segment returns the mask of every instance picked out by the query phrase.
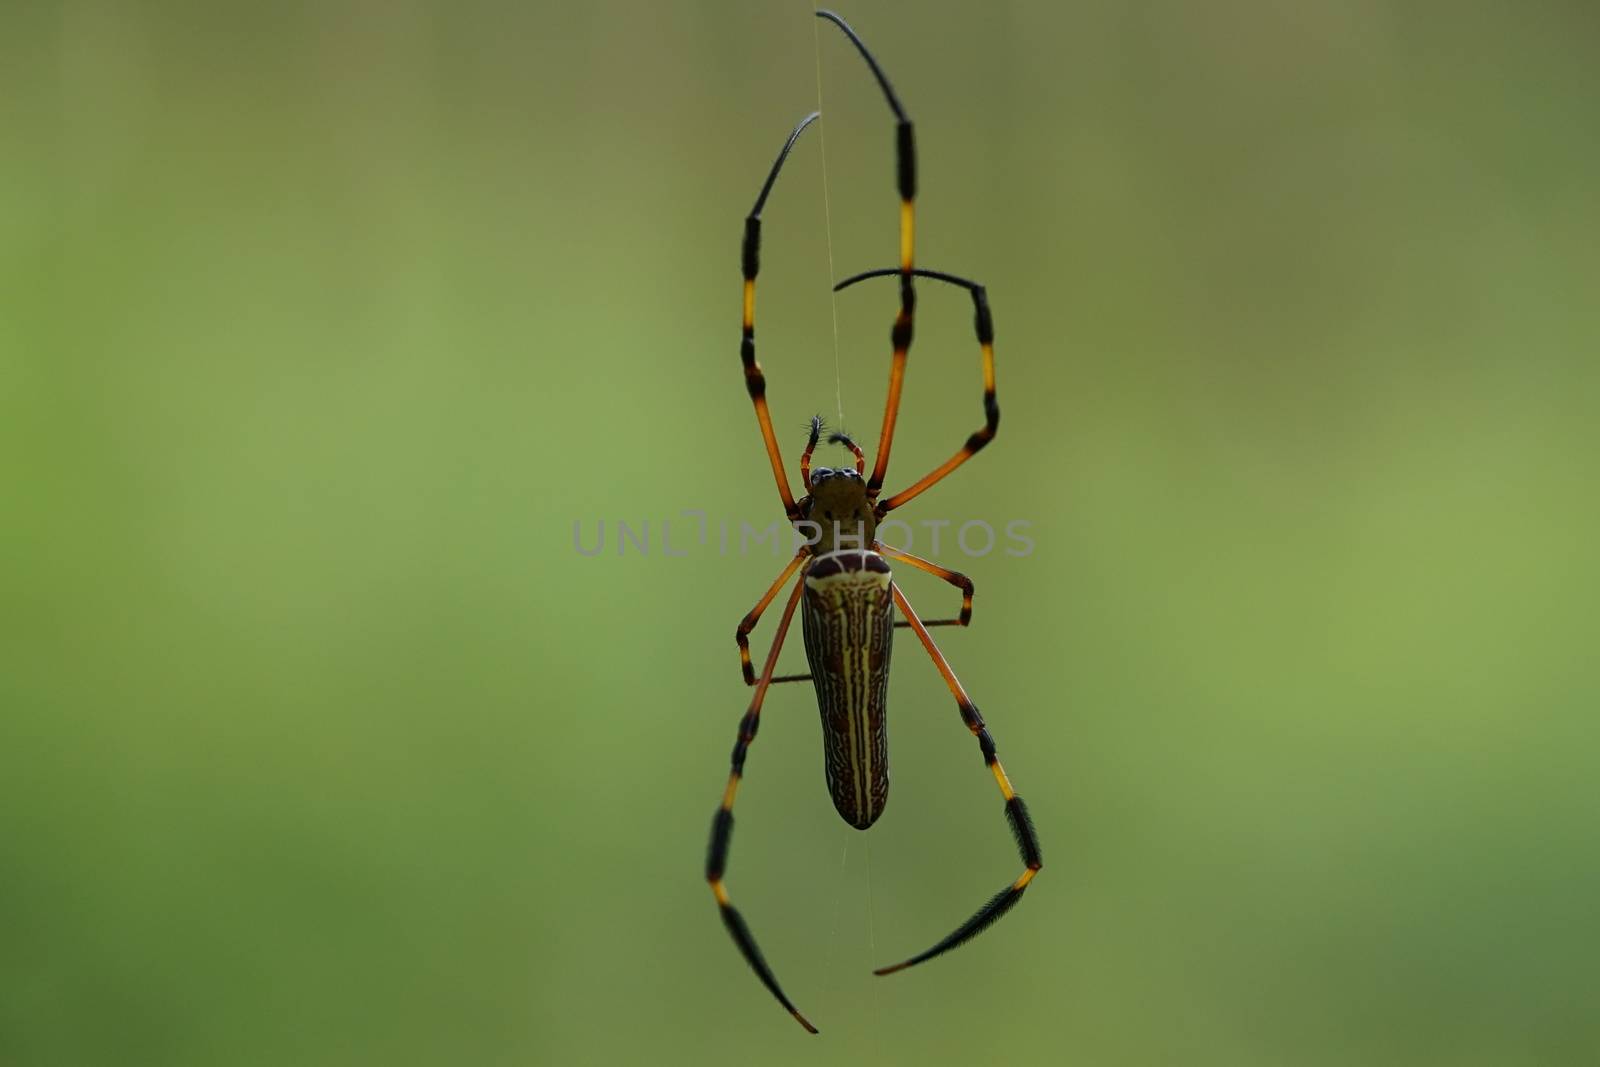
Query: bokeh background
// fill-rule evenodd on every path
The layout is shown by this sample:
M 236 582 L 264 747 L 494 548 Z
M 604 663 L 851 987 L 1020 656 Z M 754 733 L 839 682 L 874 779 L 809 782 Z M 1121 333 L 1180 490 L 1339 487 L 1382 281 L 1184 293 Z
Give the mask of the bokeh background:
M 792 457 L 815 410 L 873 439 L 884 391 L 892 282 L 829 297 L 828 277 L 891 263 L 896 245 L 889 113 L 853 51 L 802 4 L 214 3 L 78 1 L 7 5 L 0 23 L 0 1052 L 5 1064 L 585 1064 L 589 1063 L 1582 1064 L 1600 1047 L 1600 841 L 1595 776 L 1596 435 L 1600 20 L 1592 3 L 859 3 L 848 9 L 919 121 L 922 263 L 985 280 L 997 315 L 1002 430 L 995 445 L 905 517 L 1031 523 L 1031 556 L 938 554 L 978 582 L 975 627 L 938 633 L 1038 820 L 1048 864 L 1019 910 L 958 954 L 884 981 L 868 974 L 940 937 L 1018 871 L 995 789 L 927 658 L 903 640 L 892 685 L 893 795 L 867 836 L 838 820 L 823 790 L 814 702 L 802 686 L 774 691 L 741 795 L 729 884 L 789 991 L 823 1033 L 803 1035 L 738 960 L 701 878 L 706 835 L 745 701 L 731 633 L 780 560 L 716 548 L 716 526 L 780 515 L 737 365 L 739 225 L 784 134 L 821 96 L 827 119 L 797 150 L 769 205 L 757 323 L 776 419 Z M 891 483 L 933 466 L 980 422 L 978 371 L 965 296 L 925 285 Z M 950 590 L 916 573 L 904 585 L 927 615 L 945 614 Z M 616 551 L 616 521 L 650 525 L 650 553 Z

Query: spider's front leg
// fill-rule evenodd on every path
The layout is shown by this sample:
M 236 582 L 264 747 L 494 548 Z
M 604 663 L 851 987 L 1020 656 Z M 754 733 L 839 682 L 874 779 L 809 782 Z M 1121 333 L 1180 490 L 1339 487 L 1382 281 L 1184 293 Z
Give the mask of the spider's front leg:
M 747 390 L 753 404 L 761 433 L 785 511 L 791 521 L 798 518 L 798 506 L 790 489 L 765 396 L 766 382 L 762 369 L 755 358 L 754 321 L 755 282 L 759 269 L 761 212 L 785 160 L 803 131 L 820 116 L 814 112 L 801 121 L 791 133 L 772 166 L 751 211 L 745 220 L 741 249 L 741 266 L 743 278 L 741 358 Z

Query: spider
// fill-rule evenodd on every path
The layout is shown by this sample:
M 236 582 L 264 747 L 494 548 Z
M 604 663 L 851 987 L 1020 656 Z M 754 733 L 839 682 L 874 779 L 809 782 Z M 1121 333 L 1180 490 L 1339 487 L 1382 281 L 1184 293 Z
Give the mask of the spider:
M 872 278 L 898 276 L 900 301 L 891 334 L 893 352 L 886 405 L 872 473 L 867 477 L 864 452 L 846 434 L 834 432 L 826 439 L 853 452 L 854 467 L 811 469 L 811 458 L 824 432 L 821 417 L 814 418 L 799 466 L 804 497 L 793 498 L 765 397 L 766 383 L 754 347 L 754 291 L 758 271 L 761 213 L 789 152 L 818 114 L 810 114 L 793 129 L 774 163 L 745 222 L 742 246 L 743 298 L 741 357 L 746 384 L 783 506 L 795 528 L 811 531 L 804 544 L 737 627 L 736 636 L 744 682 L 755 689 L 732 752 L 730 773 L 711 833 L 705 874 L 729 933 L 762 983 L 808 1032 L 818 1032 L 783 991 L 723 884 L 733 825 L 733 804 L 767 693 L 774 683 L 811 680 L 816 691 L 823 730 L 825 775 L 835 808 L 849 825 L 865 831 L 882 814 L 888 791 L 885 711 L 893 629 L 911 628 L 947 685 L 1004 798 L 1004 812 L 1019 849 L 1024 871 L 958 928 L 924 952 L 873 973 L 886 976 L 937 956 L 975 937 L 1015 905 L 1042 866 L 1040 845 L 1027 810 L 1003 770 L 986 722 L 929 634 L 930 626 L 970 624 L 974 586 L 968 577 L 877 541 L 876 527 L 886 514 L 930 489 L 992 441 L 1000 421 L 995 389 L 992 319 L 984 286 L 953 275 L 914 267 L 915 148 L 912 124 L 878 62 L 844 18 L 822 9 L 817 16 L 839 27 L 865 60 L 894 114 L 900 244 L 899 266 L 858 273 L 834 286 L 835 292 Z M 949 459 L 899 493 L 881 497 L 913 333 L 916 277 L 965 288 L 973 301 L 983 377 L 984 422 Z M 890 559 L 934 575 L 963 592 L 957 618 L 922 621 L 892 577 Z M 753 669 L 747 640 L 762 614 L 798 571 L 800 577 L 787 599 L 760 676 Z M 801 617 L 809 674 L 774 677 L 775 667 L 796 609 L 803 602 Z M 892 621 L 896 606 L 904 621 Z

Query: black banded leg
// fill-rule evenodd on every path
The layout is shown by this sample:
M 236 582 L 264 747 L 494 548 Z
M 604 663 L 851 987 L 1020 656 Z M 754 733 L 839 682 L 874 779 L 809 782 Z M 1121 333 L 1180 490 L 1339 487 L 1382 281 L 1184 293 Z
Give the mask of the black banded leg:
M 1005 799 L 1005 815 L 1017 843 L 1024 868 L 1020 876 L 993 897 L 956 930 L 930 948 L 898 964 L 876 970 L 876 975 L 886 975 L 911 967 L 959 946 L 985 930 L 1015 905 L 1042 866 L 1042 856 L 1037 836 L 1023 801 L 1015 792 L 997 757 L 995 744 L 982 717 L 933 641 L 897 584 L 893 588 L 894 598 L 955 697 L 964 722 L 977 739 L 986 764 L 993 774 Z
M 917 276 L 930 278 L 967 288 L 974 302 L 975 330 L 980 347 L 983 382 L 984 425 L 972 433 L 960 449 L 941 465 L 906 489 L 878 503 L 875 510 L 879 517 L 911 500 L 943 479 L 992 441 L 997 432 L 1000 416 L 996 398 L 993 320 L 987 300 L 986 289 L 980 284 L 942 272 L 921 269 L 912 271 Z M 900 275 L 901 271 L 892 267 L 860 273 L 839 283 L 834 288 L 838 291 L 870 278 Z
M 758 682 L 750 659 L 748 637 L 769 605 L 783 586 L 801 565 L 809 553 L 803 548 L 791 561 L 751 610 L 746 614 L 737 627 L 736 636 L 744 681 L 747 686 L 753 686 Z M 808 674 L 781 676 L 770 679 L 772 684 L 808 680 L 812 677 Z
M 741 914 L 732 905 L 723 881 L 733 828 L 733 806 L 748 749 L 756 737 L 762 705 L 773 680 L 772 675 L 796 608 L 805 588 L 801 579 L 787 601 L 750 706 L 741 721 L 738 738 L 732 752 L 730 773 L 721 804 L 714 817 L 706 866 L 706 877 L 715 897 L 724 923 L 737 946 L 762 983 L 808 1032 L 817 1033 L 816 1029 L 794 1006 L 781 989 L 773 972 L 765 960 Z
M 900 306 L 891 333 L 893 352 L 887 401 L 873 470 L 867 484 L 869 498 L 875 499 L 881 490 L 886 472 L 897 419 L 909 350 L 912 340 L 915 303 L 914 274 L 915 201 L 917 181 L 916 153 L 913 126 L 881 67 L 860 38 L 844 19 L 832 11 L 818 10 L 816 15 L 834 24 L 849 38 L 870 68 L 895 116 L 896 184 L 900 199 L 899 231 L 900 235 Z
M 965 627 L 970 625 L 975 587 L 970 578 L 963 574 L 947 569 L 932 562 L 891 547 L 875 540 L 871 545 L 872 549 L 889 558 L 904 562 L 936 577 L 962 591 L 963 595 L 961 610 L 958 618 L 923 620 L 923 625 L 928 627 L 953 625 Z M 895 627 L 907 627 L 911 625 L 907 619 L 895 622 Z
M 746 218 L 741 249 L 743 280 L 743 300 L 741 358 L 748 393 L 752 401 L 780 495 L 788 517 L 793 520 L 799 517 L 798 506 L 791 492 L 765 397 L 766 383 L 761 367 L 755 358 L 754 331 L 754 309 L 755 281 L 759 270 L 760 216 L 767 198 L 788 154 L 805 128 L 819 116 L 813 113 L 801 121 L 790 135 L 771 168 L 751 212 Z

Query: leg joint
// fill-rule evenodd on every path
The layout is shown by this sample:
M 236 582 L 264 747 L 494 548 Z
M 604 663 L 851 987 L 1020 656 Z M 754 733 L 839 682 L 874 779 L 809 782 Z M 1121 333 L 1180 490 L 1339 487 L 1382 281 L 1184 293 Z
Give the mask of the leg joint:
M 975 735 L 985 728 L 985 722 L 976 705 L 967 700 L 963 700 L 958 703 L 959 710 L 963 721 Z
M 909 349 L 912 342 L 913 332 L 912 320 L 908 312 L 904 311 L 896 318 L 891 334 L 891 341 L 895 350 L 902 353 Z

